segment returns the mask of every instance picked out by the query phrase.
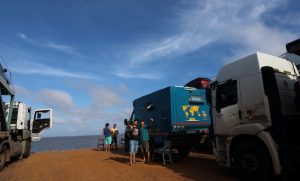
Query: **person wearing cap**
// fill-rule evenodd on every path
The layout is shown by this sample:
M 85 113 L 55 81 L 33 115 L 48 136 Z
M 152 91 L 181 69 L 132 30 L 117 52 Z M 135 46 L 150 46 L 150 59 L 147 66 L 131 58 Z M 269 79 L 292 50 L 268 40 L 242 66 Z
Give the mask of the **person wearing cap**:
M 141 120 L 140 136 L 141 144 L 141 150 L 143 154 L 143 163 L 146 162 L 146 158 L 147 158 L 147 162 L 150 162 L 150 157 L 149 142 L 150 138 L 149 137 L 149 127 L 150 129 L 153 125 L 153 121 L 154 121 L 152 117 L 150 120 L 150 125 L 145 125 L 145 121 L 143 120 Z
M 104 148 L 106 152 L 110 151 L 110 146 L 112 141 L 111 132 L 109 128 L 109 123 L 107 123 L 106 122 L 105 127 L 103 130 L 103 134 L 105 137 L 105 139 Z
M 138 124 L 138 120 L 136 118 L 133 123 L 132 130 L 131 128 L 130 135 L 130 143 L 129 147 L 130 161 L 130 165 L 132 165 L 132 163 L 136 163 L 136 154 L 138 150 L 139 131 L 138 127 L 137 129 Z

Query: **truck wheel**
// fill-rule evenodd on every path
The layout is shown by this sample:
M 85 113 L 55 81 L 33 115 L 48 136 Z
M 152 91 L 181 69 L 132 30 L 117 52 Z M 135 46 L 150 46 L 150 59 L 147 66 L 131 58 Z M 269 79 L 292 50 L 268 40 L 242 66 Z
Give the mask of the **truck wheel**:
M 6 146 L 3 146 L 1 150 L 0 151 L 0 169 L 1 171 L 4 167 L 6 162 L 6 153 L 7 149 Z
M 28 158 L 30 156 L 31 148 L 31 142 L 27 140 L 26 142 L 25 151 L 23 156 L 24 158 Z
M 271 179 L 272 173 L 272 163 L 267 151 L 261 146 L 257 143 L 251 142 L 246 142 L 238 146 L 234 154 L 233 166 L 235 171 L 236 172 L 238 177 L 242 180 L 254 180 L 256 181 L 261 180 L 266 181 Z
M 180 147 L 178 148 L 179 156 L 185 157 L 186 156 L 190 153 L 191 149 L 190 147 Z

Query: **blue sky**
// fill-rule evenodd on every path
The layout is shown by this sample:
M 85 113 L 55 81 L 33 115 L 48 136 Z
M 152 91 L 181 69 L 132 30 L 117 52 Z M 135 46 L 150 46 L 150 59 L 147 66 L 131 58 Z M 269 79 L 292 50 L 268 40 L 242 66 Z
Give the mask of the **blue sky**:
M 124 1 L 118 0 L 103 1 L 89 0 L 69 0 L 17 1 L 0 1 L 0 53 L 11 72 L 17 100 L 22 101 L 34 108 L 54 108 L 54 127 L 44 132 L 43 136 L 56 136 L 89 135 L 98 134 L 106 122 L 118 124 L 119 128 L 123 131 L 123 119 L 128 118 L 132 108 L 132 101 L 146 94 L 170 85 L 182 85 L 190 80 L 200 76 L 213 78 L 221 66 L 229 62 L 257 51 L 278 55 L 285 53 L 285 43 L 300 37 L 300 3 L 295 0 L 254 0 L 250 1 L 234 0 L 175 0 L 156 1 L 133 0 Z

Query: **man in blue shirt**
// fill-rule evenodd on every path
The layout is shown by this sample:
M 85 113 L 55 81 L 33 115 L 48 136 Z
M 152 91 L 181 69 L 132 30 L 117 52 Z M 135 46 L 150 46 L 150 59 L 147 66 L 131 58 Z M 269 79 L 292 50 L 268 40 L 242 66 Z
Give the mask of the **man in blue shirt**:
M 103 130 L 103 134 L 105 137 L 105 141 L 104 148 L 106 152 L 110 151 L 110 147 L 112 140 L 111 134 L 109 126 L 109 123 L 107 123 L 106 122 L 105 127 Z
M 153 120 L 152 118 L 150 119 L 151 123 L 149 126 L 144 124 L 146 123 L 143 121 L 145 120 L 141 120 L 140 137 L 142 149 L 141 150 L 143 154 L 143 163 L 146 162 L 146 156 L 147 158 L 147 162 L 150 162 L 150 157 L 149 142 L 150 138 L 149 137 L 149 129 L 153 124 Z

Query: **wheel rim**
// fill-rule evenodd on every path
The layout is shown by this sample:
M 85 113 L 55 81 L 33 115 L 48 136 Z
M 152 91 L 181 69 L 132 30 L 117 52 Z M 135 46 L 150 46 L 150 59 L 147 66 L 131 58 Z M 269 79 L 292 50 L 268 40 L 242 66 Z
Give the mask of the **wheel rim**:
M 240 167 L 244 170 L 250 173 L 253 173 L 258 171 L 259 169 L 259 160 L 257 156 L 253 153 L 247 153 L 243 155 L 242 155 L 240 159 L 239 158 L 238 163 L 239 167 Z

